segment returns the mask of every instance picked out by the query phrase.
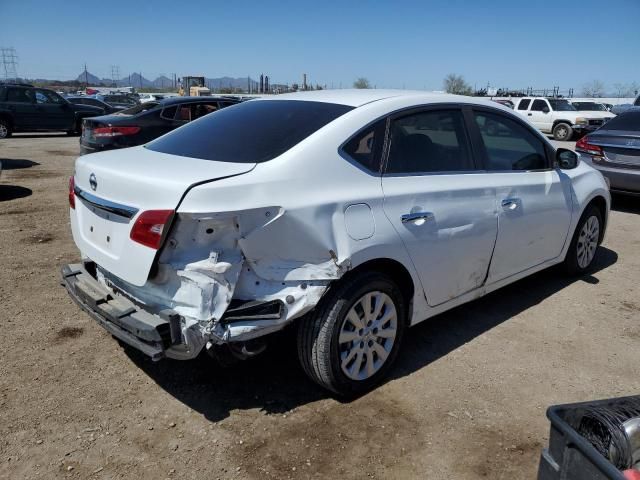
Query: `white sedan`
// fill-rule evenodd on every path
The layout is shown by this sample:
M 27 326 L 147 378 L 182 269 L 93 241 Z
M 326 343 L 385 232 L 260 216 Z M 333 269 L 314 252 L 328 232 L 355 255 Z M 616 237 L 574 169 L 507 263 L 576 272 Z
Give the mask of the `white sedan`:
M 304 369 L 315 382 L 339 394 L 356 394 L 371 388 L 384 378 L 396 357 L 408 327 L 557 263 L 573 274 L 588 271 L 604 235 L 611 199 L 603 176 L 568 150 L 556 149 L 524 119 L 494 102 L 468 97 L 402 91 L 340 90 L 289 94 L 251 100 L 208 115 L 143 146 L 79 157 L 69 191 L 72 232 L 83 262 L 62 267 L 63 282 L 75 301 L 112 335 L 154 358 L 192 359 L 205 350 L 215 356 L 251 357 L 264 349 L 272 333 L 291 326 L 297 329 L 298 352 Z

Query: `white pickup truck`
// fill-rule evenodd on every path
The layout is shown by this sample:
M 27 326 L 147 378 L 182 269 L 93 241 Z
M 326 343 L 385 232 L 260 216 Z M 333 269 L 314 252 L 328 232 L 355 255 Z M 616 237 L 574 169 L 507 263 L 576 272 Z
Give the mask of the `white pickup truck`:
M 555 140 L 564 141 L 572 140 L 574 133 L 587 133 L 597 129 L 610 118 L 616 116 L 612 114 L 604 115 L 603 112 L 579 111 L 566 99 L 538 97 L 525 97 L 517 100 L 514 111 L 528 119 L 531 123 L 543 133 L 552 134 Z

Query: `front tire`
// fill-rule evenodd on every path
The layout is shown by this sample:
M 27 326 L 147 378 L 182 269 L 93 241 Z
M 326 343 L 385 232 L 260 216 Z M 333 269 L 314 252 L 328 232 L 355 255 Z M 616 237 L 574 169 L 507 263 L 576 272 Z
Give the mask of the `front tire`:
M 559 123 L 553 127 L 553 136 L 555 140 L 560 141 L 570 141 L 573 135 L 573 130 L 569 124 L 565 123 Z
M 298 353 L 303 368 L 309 377 L 323 387 L 343 396 L 352 396 L 368 391 L 381 382 L 397 357 L 406 324 L 406 310 L 405 299 L 394 281 L 386 275 L 376 272 L 362 272 L 339 283 L 328 292 L 314 311 L 301 321 L 298 332 Z
M 573 275 L 586 273 L 592 265 L 602 236 L 603 228 L 603 221 L 602 212 L 596 207 L 591 205 L 584 213 L 579 221 L 571 243 L 564 261 L 564 267 L 567 273 Z
M 12 133 L 11 125 L 8 121 L 4 119 L 0 119 L 0 139 L 8 138 L 11 137 Z

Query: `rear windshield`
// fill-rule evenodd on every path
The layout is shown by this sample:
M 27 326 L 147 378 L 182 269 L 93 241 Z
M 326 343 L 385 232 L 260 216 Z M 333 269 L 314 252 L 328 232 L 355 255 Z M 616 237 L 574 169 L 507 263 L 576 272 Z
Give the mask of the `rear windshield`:
M 146 102 L 121 111 L 115 114 L 118 115 L 134 115 L 146 111 L 150 110 L 159 106 L 159 102 Z
M 262 101 L 258 100 L 238 104 L 203 117 L 146 145 L 151 150 L 170 154 L 215 161 L 245 163 L 259 163 L 268 161 L 282 154 L 336 118 L 353 109 L 349 106 L 318 102 L 282 100 L 274 100 Z
M 605 130 L 637 131 L 640 131 L 640 109 L 635 109 L 633 110 L 624 112 L 605 123 L 600 129 L 600 131 Z

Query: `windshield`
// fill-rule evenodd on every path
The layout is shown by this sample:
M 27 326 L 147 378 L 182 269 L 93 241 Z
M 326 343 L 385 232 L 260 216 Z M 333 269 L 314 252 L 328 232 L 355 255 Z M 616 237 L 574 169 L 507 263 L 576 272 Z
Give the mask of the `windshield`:
M 606 108 L 601 104 L 594 102 L 573 102 L 573 106 L 578 110 L 585 111 L 606 111 Z
M 120 111 L 115 115 L 134 115 L 142 112 L 147 111 L 159 106 L 159 102 L 148 102 Z
M 554 111 L 574 111 L 576 110 L 568 101 L 564 100 L 552 99 L 548 99 L 549 102 L 551 106 Z
M 254 163 L 266 162 L 282 154 L 324 126 L 354 108 L 349 106 L 311 101 L 271 100 L 262 101 L 256 100 L 235 105 L 205 116 L 146 145 L 148 149 L 164 153 L 221 162 Z

